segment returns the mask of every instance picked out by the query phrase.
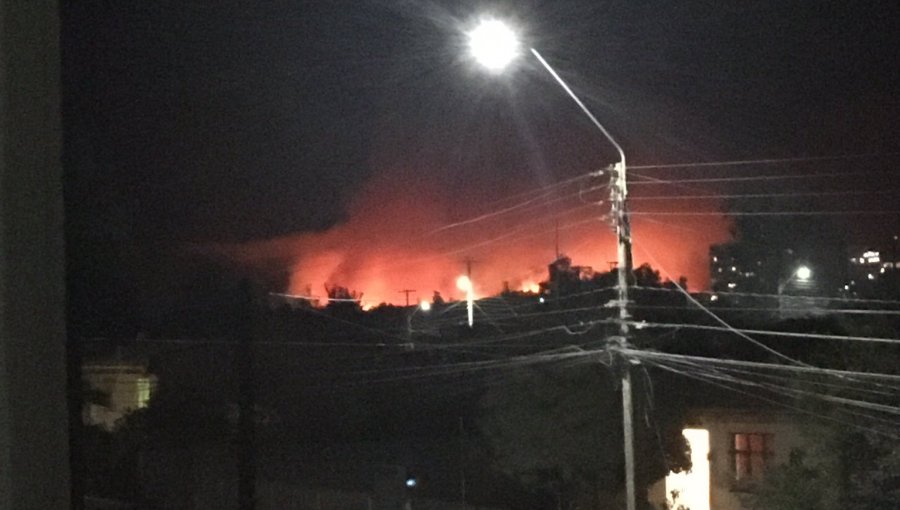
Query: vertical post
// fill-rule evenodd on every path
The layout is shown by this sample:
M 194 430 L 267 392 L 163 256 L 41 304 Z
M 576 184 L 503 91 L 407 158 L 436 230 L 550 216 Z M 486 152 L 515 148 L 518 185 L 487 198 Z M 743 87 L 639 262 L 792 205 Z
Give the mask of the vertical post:
M 633 442 L 631 392 L 631 384 L 629 362 L 621 352 L 628 346 L 629 329 L 627 324 L 628 314 L 628 275 L 632 272 L 631 237 L 627 205 L 626 159 L 623 149 L 567 84 L 536 49 L 532 48 L 531 52 L 611 144 L 615 147 L 620 157 L 620 161 L 615 167 L 615 179 L 611 188 L 612 202 L 617 238 L 618 311 L 620 331 L 616 339 L 616 346 L 620 351 L 619 362 L 622 372 L 622 391 L 627 510 L 636 510 L 635 485 L 635 464 Z
M 613 204 L 617 239 L 617 273 L 619 332 L 617 340 L 618 347 L 623 350 L 628 346 L 629 329 L 627 321 L 629 317 L 628 310 L 628 277 L 632 270 L 631 238 L 630 225 L 627 209 L 627 187 L 625 157 L 616 166 L 615 179 L 613 188 L 614 198 Z M 623 354 L 619 360 L 621 374 L 623 417 L 623 434 L 626 483 L 626 510 L 636 510 L 635 463 L 633 429 L 633 413 L 631 379 L 629 362 Z
M 417 291 L 413 289 L 404 289 L 399 291 L 399 293 L 401 293 L 405 294 L 406 302 L 406 307 L 410 307 L 410 303 L 409 299 L 410 293 L 414 293 Z
M 0 0 L 0 508 L 61 510 L 79 506 L 80 491 L 70 492 L 70 476 L 81 474 L 70 471 L 66 399 L 65 248 L 64 244 L 61 148 L 60 59 L 60 1 L 27 2 Z
M 560 256 L 559 239 L 559 220 L 557 219 L 555 223 L 555 260 L 559 260 Z
M 466 448 L 466 438 L 464 424 L 464 420 L 461 415 L 459 418 L 460 446 L 460 486 L 462 506 L 463 510 L 467 509 L 466 481 L 465 472 Z
M 255 302 L 249 282 L 243 282 L 240 291 L 238 315 L 239 319 L 236 355 L 235 363 L 239 379 L 239 403 L 238 442 L 238 510 L 254 510 L 255 506 L 256 472 L 255 465 L 254 416 L 255 399 L 253 375 L 253 356 L 252 342 L 255 331 Z

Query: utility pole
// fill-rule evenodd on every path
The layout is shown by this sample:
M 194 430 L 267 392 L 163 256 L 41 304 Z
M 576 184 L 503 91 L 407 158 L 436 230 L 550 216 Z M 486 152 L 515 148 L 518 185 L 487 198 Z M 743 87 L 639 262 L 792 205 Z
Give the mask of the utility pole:
M 417 291 L 413 289 L 404 289 L 399 291 L 399 293 L 401 293 L 405 294 L 406 302 L 406 306 L 409 307 L 410 303 L 409 299 L 410 293 L 414 293 Z
M 614 166 L 613 185 L 610 190 L 617 241 L 617 299 L 619 334 L 615 339 L 616 345 L 621 350 L 628 348 L 629 329 L 627 321 L 630 317 L 628 311 L 628 278 L 633 266 L 630 224 L 627 208 L 627 192 L 626 169 L 624 154 L 622 160 Z M 624 450 L 626 477 L 626 510 L 636 510 L 635 466 L 631 377 L 629 360 L 621 353 L 617 360 L 621 374 L 623 417 Z
M 626 510 L 636 510 L 635 479 L 635 462 L 633 440 L 633 415 L 629 361 L 622 352 L 628 347 L 629 330 L 628 325 L 628 276 L 632 272 L 631 239 L 630 224 L 627 210 L 626 159 L 622 147 L 536 49 L 531 48 L 531 52 L 611 144 L 615 147 L 620 157 L 619 162 L 612 169 L 615 175 L 610 191 L 617 239 L 618 312 L 619 335 L 611 339 L 610 346 L 619 351 L 618 362 L 621 372 L 623 411 L 623 420 L 626 486 Z
M 557 219 L 555 223 L 555 260 L 559 260 L 560 256 L 560 250 L 559 245 L 560 247 L 559 236 L 559 220 Z

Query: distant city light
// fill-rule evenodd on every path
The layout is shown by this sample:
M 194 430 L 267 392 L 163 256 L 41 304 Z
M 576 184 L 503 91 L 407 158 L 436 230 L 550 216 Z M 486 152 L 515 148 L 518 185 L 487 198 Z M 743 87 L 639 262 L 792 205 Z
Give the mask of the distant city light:
M 812 270 L 807 266 L 801 266 L 796 270 L 795 277 L 800 281 L 806 281 L 810 279 L 812 275 Z
M 861 263 L 865 263 L 872 264 L 878 263 L 881 261 L 880 256 L 880 252 L 872 250 L 864 252 L 860 260 Z
M 411 488 L 413 488 L 417 486 L 417 481 L 415 477 L 410 477 L 406 479 L 405 483 L 406 487 Z
M 426 312 L 431 310 L 431 303 L 427 301 L 424 300 L 420 302 L 419 307 L 421 310 Z
M 868 273 L 867 276 L 868 280 L 874 280 L 875 278 L 875 277 L 872 273 Z
M 737 284 L 734 282 L 729 282 L 727 285 L 727 286 L 729 289 L 733 289 L 737 287 Z
M 545 303 L 545 299 L 542 295 L 541 298 L 540 296 L 538 300 L 539 302 L 540 303 Z
M 492 72 L 501 72 L 519 53 L 519 42 L 515 33 L 504 23 L 495 19 L 485 19 L 473 30 L 468 33 L 470 53 L 482 65 Z

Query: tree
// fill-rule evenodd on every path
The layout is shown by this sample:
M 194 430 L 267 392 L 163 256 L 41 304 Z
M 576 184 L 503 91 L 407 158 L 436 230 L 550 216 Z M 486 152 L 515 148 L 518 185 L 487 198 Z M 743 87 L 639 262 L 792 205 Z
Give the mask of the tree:
M 844 439 L 843 458 L 848 475 L 848 504 L 853 508 L 861 510 L 877 510 L 891 508 L 900 508 L 900 440 L 868 431 L 846 435 Z
M 612 506 L 624 488 L 621 406 L 614 379 L 597 365 L 585 364 L 580 366 L 531 368 L 523 370 L 506 385 L 492 388 L 482 399 L 481 431 L 490 446 L 496 467 L 536 491 L 554 495 L 563 505 L 586 504 L 594 509 Z M 635 443 L 639 460 L 637 476 L 639 487 L 645 487 L 664 476 L 671 469 L 678 470 L 689 467 L 688 448 L 682 436 L 680 423 L 670 411 L 658 408 L 651 409 L 646 401 L 638 399 L 636 416 L 644 412 L 652 413 L 651 427 L 643 420 L 637 420 Z M 645 394 L 643 384 L 637 381 L 635 394 Z
M 746 498 L 752 510 L 821 510 L 835 507 L 838 497 L 835 491 L 836 473 L 821 463 L 809 463 L 801 450 L 793 450 L 786 464 L 777 467 L 767 474 L 763 482 L 752 492 Z
M 325 309 L 336 314 L 352 314 L 360 312 L 362 309 L 360 304 L 363 294 L 338 285 L 329 286 L 326 283 L 325 288 L 328 298 L 328 303 Z

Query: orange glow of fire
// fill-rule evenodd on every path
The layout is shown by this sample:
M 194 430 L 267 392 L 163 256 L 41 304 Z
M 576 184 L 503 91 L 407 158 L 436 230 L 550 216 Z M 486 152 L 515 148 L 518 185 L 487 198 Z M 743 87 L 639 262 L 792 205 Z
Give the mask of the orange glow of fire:
M 338 285 L 363 293 L 361 304 L 367 308 L 383 303 L 406 305 L 406 290 L 410 290 L 409 303 L 430 302 L 436 292 L 445 300 L 465 300 L 465 293 L 457 288 L 456 278 L 470 267 L 474 295 L 496 295 L 506 288 L 538 293 L 539 282 L 547 279 L 547 266 L 555 257 L 556 220 L 560 225 L 560 250 L 572 259 L 574 265 L 591 266 L 596 272 L 607 271 L 616 257 L 616 239 L 608 225 L 601 217 L 606 210 L 600 209 L 560 216 L 556 211 L 538 209 L 516 214 L 495 217 L 456 228 L 445 228 L 448 224 L 483 214 L 497 204 L 469 204 L 459 197 L 448 199 L 438 186 L 418 181 L 414 193 L 397 182 L 408 182 L 413 172 L 388 172 L 373 180 L 350 207 L 348 220 L 324 232 L 304 233 L 252 243 L 219 248 L 233 259 L 252 268 L 279 266 L 288 276 L 285 289 L 272 289 L 298 295 L 312 295 L 324 303 L 325 285 Z M 634 265 L 649 263 L 665 278 L 687 277 L 693 291 L 708 285 L 708 246 L 728 239 L 728 224 L 722 217 L 668 216 L 657 218 L 637 216 L 633 219 Z M 557 202 L 571 211 L 578 204 Z
M 521 291 L 528 293 L 539 293 L 540 289 L 539 283 L 531 280 L 524 280 L 521 285 Z

